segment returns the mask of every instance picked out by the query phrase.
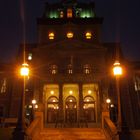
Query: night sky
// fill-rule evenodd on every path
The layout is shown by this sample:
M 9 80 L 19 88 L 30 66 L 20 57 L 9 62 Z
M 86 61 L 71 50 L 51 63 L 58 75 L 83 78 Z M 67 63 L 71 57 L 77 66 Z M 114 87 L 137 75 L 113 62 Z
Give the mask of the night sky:
M 140 4 L 140 0 L 93 0 L 95 3 L 95 7 L 96 15 L 100 17 L 104 17 L 104 22 L 102 28 L 102 40 L 105 42 L 121 42 L 122 48 L 124 52 L 125 57 L 130 60 L 140 60 L 140 7 L 139 9 Z M 2 0 L 0 4 L 0 62 L 11 62 L 15 59 L 19 45 L 23 40 L 23 24 L 25 25 L 26 29 L 26 43 L 29 42 L 36 42 L 37 34 L 36 18 L 42 16 L 42 15 L 44 8 L 44 4 L 46 0 L 23 0 L 25 4 L 24 8 L 25 12 L 25 20 L 26 21 L 22 22 L 21 13 L 23 6 L 20 1 L 23 1 L 21 0 Z M 49 1 L 54 2 L 54 0 Z M 87 0 L 84 1 L 87 2 Z

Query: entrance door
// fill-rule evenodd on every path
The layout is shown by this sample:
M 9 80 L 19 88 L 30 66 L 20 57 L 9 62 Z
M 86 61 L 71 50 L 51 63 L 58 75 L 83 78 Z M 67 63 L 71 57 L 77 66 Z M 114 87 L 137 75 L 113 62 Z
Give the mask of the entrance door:
M 72 96 L 68 96 L 65 103 L 66 107 L 65 112 L 65 120 L 66 124 L 72 125 L 77 122 L 77 105 L 76 98 Z
M 53 96 L 48 99 L 47 108 L 47 122 L 50 123 L 55 123 L 57 119 L 59 106 L 58 105 L 58 101 L 57 97 Z
M 83 105 L 84 110 L 84 114 L 87 121 L 88 122 L 96 122 L 95 106 L 95 99 L 94 101 L 93 97 L 89 96 L 86 96 L 84 99 L 84 107 Z

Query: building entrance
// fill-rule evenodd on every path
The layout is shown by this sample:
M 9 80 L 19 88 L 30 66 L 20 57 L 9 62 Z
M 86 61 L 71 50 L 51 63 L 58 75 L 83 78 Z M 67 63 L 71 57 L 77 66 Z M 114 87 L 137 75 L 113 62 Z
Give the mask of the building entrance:
M 67 97 L 65 104 L 65 123 L 71 125 L 72 125 L 77 122 L 77 102 L 75 97 L 71 96 Z

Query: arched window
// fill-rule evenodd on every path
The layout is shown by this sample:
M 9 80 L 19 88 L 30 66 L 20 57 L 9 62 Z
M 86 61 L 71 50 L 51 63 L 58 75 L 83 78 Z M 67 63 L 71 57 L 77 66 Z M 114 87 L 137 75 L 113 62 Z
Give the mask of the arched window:
M 77 102 L 75 97 L 73 96 L 68 96 L 66 99 L 65 103 L 66 107 L 65 110 L 65 115 L 66 121 L 67 123 L 71 123 L 71 124 L 76 122 L 77 120 Z
M 62 11 L 60 11 L 60 18 L 63 18 L 64 16 L 64 12 Z
M 54 96 L 52 96 L 48 99 L 47 104 L 47 122 L 50 123 L 55 123 L 58 115 L 59 103 L 58 98 Z
M 6 78 L 3 78 L 1 82 L 1 92 L 0 90 L 1 93 L 5 93 L 6 92 L 7 80 Z
M 48 36 L 50 40 L 53 40 L 55 35 L 54 34 L 53 32 L 50 32 Z
M 72 10 L 73 9 L 69 8 L 67 10 L 67 18 L 72 18 L 73 15 Z
M 84 113 L 85 117 L 88 122 L 96 122 L 95 108 L 95 102 L 94 98 L 90 96 L 86 96 L 84 99 L 84 106 L 83 104 Z
M 85 35 L 86 39 L 91 39 L 92 37 L 92 33 L 90 32 L 86 32 Z
M 67 34 L 67 38 L 70 38 L 68 39 L 73 38 L 74 35 L 73 32 L 68 32 Z
M 51 74 L 57 74 L 58 70 L 58 69 L 57 65 L 52 65 L 51 68 Z
M 84 73 L 86 74 L 90 74 L 91 70 L 90 66 L 87 64 L 85 64 L 84 67 Z
M 72 74 L 73 72 L 73 68 L 71 64 L 69 64 L 67 68 L 67 70 L 68 74 Z

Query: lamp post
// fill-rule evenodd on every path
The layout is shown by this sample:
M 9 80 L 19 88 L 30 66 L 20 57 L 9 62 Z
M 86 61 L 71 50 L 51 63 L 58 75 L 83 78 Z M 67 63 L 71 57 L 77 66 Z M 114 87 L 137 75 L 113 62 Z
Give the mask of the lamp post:
M 29 74 L 29 71 L 28 64 L 24 63 L 20 69 L 20 75 L 23 77 L 22 82 L 22 89 L 21 98 L 21 102 L 19 110 L 18 120 L 17 125 L 13 133 L 13 140 L 20 140 L 18 139 L 23 140 L 25 139 L 25 131 L 26 127 L 25 122 L 25 82 L 26 78 Z
M 108 110 L 109 110 L 110 102 L 111 104 L 111 99 L 107 98 L 106 101 L 106 102 L 108 106 Z
M 33 118 L 34 120 L 35 111 L 34 113 L 35 109 L 35 106 L 37 102 L 34 98 L 32 101 L 32 114 L 33 112 L 32 116 L 33 114 Z
M 119 132 L 121 132 L 122 119 L 121 116 L 121 102 L 120 91 L 120 87 L 119 83 L 120 77 L 122 74 L 122 68 L 119 62 L 120 61 L 116 61 L 113 65 L 114 65 L 113 70 L 114 75 L 116 78 L 116 89 L 118 100 L 117 99 L 118 103 L 118 112 L 117 127 Z

